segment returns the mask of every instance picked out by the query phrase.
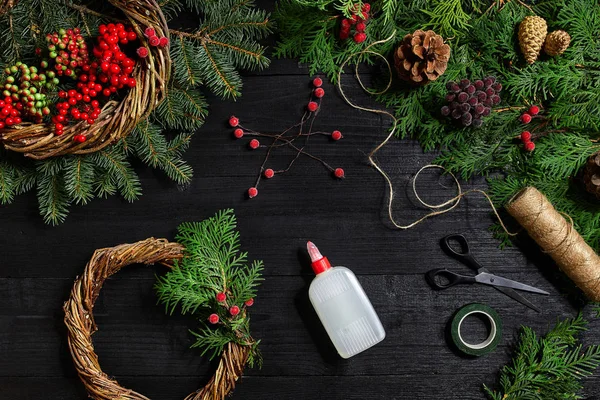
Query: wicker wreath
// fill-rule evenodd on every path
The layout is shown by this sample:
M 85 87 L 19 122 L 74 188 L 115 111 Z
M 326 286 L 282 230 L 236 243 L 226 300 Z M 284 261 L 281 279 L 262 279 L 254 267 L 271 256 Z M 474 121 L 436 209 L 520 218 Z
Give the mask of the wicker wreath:
M 68 331 L 68 345 L 78 374 L 91 398 L 104 400 L 125 399 L 148 400 L 148 398 L 132 390 L 124 388 L 102 371 L 91 338 L 92 334 L 97 330 L 93 315 L 94 304 L 106 279 L 124 267 L 133 264 L 151 264 L 158 263 L 171 268 L 174 260 L 181 259 L 184 254 L 184 246 L 162 239 L 150 238 L 140 242 L 97 250 L 87 264 L 83 274 L 76 279 L 68 301 L 64 304 L 65 321 Z M 223 399 L 234 390 L 237 379 L 241 377 L 249 355 L 250 347 L 230 342 L 223 352 L 215 374 L 204 387 L 188 395 L 184 400 L 212 400 Z
M 109 0 L 111 4 L 122 11 L 137 34 L 141 44 L 149 49 L 149 55 L 135 67 L 133 76 L 138 84 L 129 90 L 126 96 L 120 101 L 113 100 L 104 105 L 100 117 L 91 125 L 84 121 L 65 127 L 63 135 L 55 136 L 52 124 L 24 123 L 18 126 L 0 130 L 0 141 L 6 149 L 17 152 L 38 160 L 69 154 L 84 154 L 96 152 L 126 136 L 131 132 L 138 122 L 146 118 L 165 97 L 166 85 L 170 77 L 171 63 L 168 46 L 164 48 L 149 46 L 143 32 L 146 27 L 153 27 L 159 36 L 170 37 L 166 20 L 156 0 Z M 87 140 L 81 144 L 74 140 L 74 136 L 83 134 Z M 5 0 L 1 6 L 15 2 Z

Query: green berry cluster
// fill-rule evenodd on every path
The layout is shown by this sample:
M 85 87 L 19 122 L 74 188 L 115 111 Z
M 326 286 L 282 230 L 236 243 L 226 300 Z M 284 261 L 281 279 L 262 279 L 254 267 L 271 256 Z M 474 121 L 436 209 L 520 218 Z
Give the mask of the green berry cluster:
M 41 122 L 43 116 L 50 114 L 49 104 L 46 95 L 43 91 L 48 90 L 53 90 L 59 82 L 54 71 L 48 71 L 45 73 L 40 73 L 37 67 L 28 65 L 19 61 L 15 65 L 5 68 L 5 78 L 3 86 L 3 95 L 23 104 L 23 111 L 25 115 L 34 119 L 37 123 Z

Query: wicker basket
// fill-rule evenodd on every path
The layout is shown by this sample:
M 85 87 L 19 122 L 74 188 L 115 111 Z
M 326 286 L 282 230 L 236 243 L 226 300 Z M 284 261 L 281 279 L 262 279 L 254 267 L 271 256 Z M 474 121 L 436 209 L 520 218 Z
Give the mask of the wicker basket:
M 120 386 L 118 382 L 102 371 L 91 338 L 92 334 L 97 331 L 93 313 L 94 304 L 106 279 L 128 265 L 135 264 L 150 264 L 159 263 L 171 268 L 175 259 L 182 259 L 184 248 L 180 244 L 168 242 L 167 240 L 151 238 L 135 243 L 97 250 L 88 263 L 82 275 L 76 279 L 68 301 L 64 304 L 65 322 L 68 332 L 68 344 L 76 370 L 91 398 L 103 400 L 125 399 L 148 400 L 148 398 L 134 391 Z M 248 358 L 250 347 L 230 342 L 222 353 L 220 362 L 214 375 L 204 387 L 188 395 L 184 400 L 222 400 L 234 390 L 237 381 L 242 374 Z
M 24 123 L 18 126 L 0 130 L 0 142 L 7 149 L 38 160 L 70 154 L 86 154 L 98 151 L 128 135 L 140 120 L 145 119 L 165 97 L 166 87 L 171 71 L 171 63 L 168 47 L 150 47 L 143 32 L 146 27 L 153 27 L 159 36 L 170 37 L 166 20 L 156 0 L 110 0 L 110 3 L 122 11 L 137 34 L 141 44 L 149 49 L 149 56 L 139 62 L 132 75 L 136 79 L 137 85 L 129 90 L 124 98 L 119 101 L 112 100 L 105 104 L 99 118 L 91 125 L 84 121 L 66 126 L 62 135 L 56 137 L 53 124 L 42 124 Z M 77 135 L 84 135 L 87 139 L 82 144 L 72 139 Z M 4 1 L 4 4 L 14 3 L 14 1 Z

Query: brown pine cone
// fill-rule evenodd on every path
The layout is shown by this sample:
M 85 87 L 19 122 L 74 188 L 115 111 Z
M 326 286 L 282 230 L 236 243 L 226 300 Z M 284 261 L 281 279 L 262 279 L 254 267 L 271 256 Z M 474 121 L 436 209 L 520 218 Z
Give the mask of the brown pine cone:
M 547 23 L 543 18 L 536 16 L 526 16 L 520 24 L 519 27 L 518 37 L 521 50 L 525 57 L 526 62 L 529 64 L 533 64 L 538 58 L 547 35 Z
M 565 31 L 561 30 L 557 30 L 548 34 L 545 40 L 544 45 L 544 50 L 548 55 L 553 56 L 557 56 L 562 54 L 569 46 L 571 39 L 570 35 Z
M 595 195 L 600 200 L 600 152 L 598 152 L 589 157 L 585 167 L 583 179 L 588 192 Z
M 12 9 L 12 7 L 19 1 L 17 0 L 0 0 L 0 16 L 5 14 Z
M 418 85 L 423 85 L 435 80 L 445 72 L 450 56 L 451 50 L 449 45 L 445 44 L 443 38 L 431 30 L 426 31 L 418 30 L 411 34 L 407 34 L 404 38 L 401 44 L 394 53 L 394 61 L 399 77 L 403 79 Z

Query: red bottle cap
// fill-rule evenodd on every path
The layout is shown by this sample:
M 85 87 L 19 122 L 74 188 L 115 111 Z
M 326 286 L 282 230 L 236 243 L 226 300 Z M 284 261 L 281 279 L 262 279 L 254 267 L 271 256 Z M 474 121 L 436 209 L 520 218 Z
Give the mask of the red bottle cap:
M 309 254 L 311 258 L 312 263 L 311 265 L 313 270 L 317 275 L 321 273 L 326 271 L 331 268 L 331 265 L 327 258 L 321 255 L 321 254 L 317 247 L 313 243 L 309 241 L 307 244 L 307 249 Z

